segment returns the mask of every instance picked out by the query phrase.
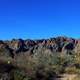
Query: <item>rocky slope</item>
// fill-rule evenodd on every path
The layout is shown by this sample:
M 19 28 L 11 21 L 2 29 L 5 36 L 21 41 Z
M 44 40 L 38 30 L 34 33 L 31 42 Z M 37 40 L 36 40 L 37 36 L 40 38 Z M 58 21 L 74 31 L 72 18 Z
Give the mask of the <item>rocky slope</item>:
M 5 41 L 0 40 L 0 79 L 3 80 L 17 80 L 19 79 L 14 79 L 14 71 L 12 70 L 16 70 L 18 67 L 19 69 L 24 67 L 21 67 L 21 64 L 23 63 L 18 63 L 17 65 L 16 61 L 19 57 L 20 59 L 20 60 L 25 58 L 27 56 L 35 56 L 40 54 L 42 50 L 44 52 L 42 53 L 54 54 L 58 54 L 56 53 L 63 55 L 63 54 L 72 55 L 80 52 L 80 40 L 78 39 L 63 37 L 58 37 L 54 38 L 47 39 L 35 40 L 26 39 L 28 40 L 17 39 L 14 39 L 10 41 L 7 40 Z M 19 55 L 25 55 L 25 57 L 24 57 Z M 51 80 L 53 79 L 49 79 L 47 80 Z M 38 80 L 40 79 L 35 79 Z M 23 62 L 25 62 L 24 60 Z M 21 80 L 23 80 L 22 78 Z M 41 78 L 40 80 L 42 80 Z
M 24 53 L 28 54 L 26 53 L 35 54 L 35 51 L 40 50 L 38 49 L 44 48 L 49 50 L 54 53 L 55 52 L 63 52 L 68 50 L 72 50 L 77 51 L 78 50 L 77 47 L 78 46 L 80 45 L 79 42 L 80 44 L 80 40 L 72 39 L 74 38 L 60 37 L 58 37 L 54 38 L 47 39 L 37 40 L 26 40 L 18 39 L 14 39 L 10 41 L 4 41 L 0 40 L 0 51 L 1 51 L 6 55 L 8 55 L 12 57 L 13 59 L 16 54 Z

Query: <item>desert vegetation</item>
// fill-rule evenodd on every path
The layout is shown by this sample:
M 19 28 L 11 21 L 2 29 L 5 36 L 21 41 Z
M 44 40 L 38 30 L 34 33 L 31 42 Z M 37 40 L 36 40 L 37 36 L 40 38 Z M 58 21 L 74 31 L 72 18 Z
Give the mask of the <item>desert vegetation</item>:
M 10 41 L 0 41 L 0 79 L 3 80 L 80 80 L 80 76 L 79 78 L 80 72 L 80 41 L 72 38 L 62 37 L 58 37 L 56 38 L 37 40 L 24 40 L 20 39 L 18 40 L 14 39 Z M 74 78 L 71 78 L 72 77 Z

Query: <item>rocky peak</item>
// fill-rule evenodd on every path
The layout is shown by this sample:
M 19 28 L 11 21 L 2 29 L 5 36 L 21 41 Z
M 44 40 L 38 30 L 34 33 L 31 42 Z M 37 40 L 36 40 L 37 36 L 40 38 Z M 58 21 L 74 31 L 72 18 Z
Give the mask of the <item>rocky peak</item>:
M 0 40 L 0 49 L 4 48 L 5 49 L 9 52 L 10 52 L 12 56 L 12 53 L 14 55 L 20 53 L 22 53 L 27 52 L 25 53 L 29 52 L 33 54 L 35 54 L 35 51 L 40 49 L 43 48 L 47 49 L 54 53 L 55 52 L 62 52 L 63 51 L 64 52 L 66 50 L 73 50 L 78 46 L 79 46 L 80 42 L 80 40 L 77 40 L 73 38 L 61 37 L 55 37 L 57 38 L 43 39 L 38 40 L 34 40 L 26 39 L 28 40 L 18 39 L 13 39 L 10 41 L 4 41 Z M 79 48 L 80 50 L 80 47 L 77 48 Z M 6 52 L 5 53 L 6 55 Z

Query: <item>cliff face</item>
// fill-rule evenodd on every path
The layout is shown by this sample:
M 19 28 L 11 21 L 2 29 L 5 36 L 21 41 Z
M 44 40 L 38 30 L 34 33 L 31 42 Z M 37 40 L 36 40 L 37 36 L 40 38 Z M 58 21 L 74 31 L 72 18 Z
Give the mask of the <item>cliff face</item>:
M 10 41 L 0 41 L 0 49 L 6 56 L 6 54 L 12 57 L 15 57 L 16 54 L 24 53 L 28 54 L 26 53 L 30 54 L 28 53 L 33 54 L 35 54 L 35 51 L 37 51 L 42 48 L 44 48 L 50 50 L 52 53 L 57 52 L 62 52 L 75 50 L 73 51 L 77 52 L 77 50 L 80 50 L 80 46 L 79 48 L 80 44 L 79 45 L 80 41 L 72 38 L 62 37 L 57 37 L 55 38 L 46 39 L 38 40 L 26 40 L 18 39 L 14 39 Z M 4 53 L 7 52 L 9 53 Z

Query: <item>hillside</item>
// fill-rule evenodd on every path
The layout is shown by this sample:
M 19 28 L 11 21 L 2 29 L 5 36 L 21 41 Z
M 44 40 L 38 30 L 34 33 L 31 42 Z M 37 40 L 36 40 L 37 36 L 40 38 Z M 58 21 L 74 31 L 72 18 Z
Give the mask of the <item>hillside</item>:
M 44 39 L 38 40 L 34 40 L 26 39 L 28 40 L 16 39 L 12 39 L 11 41 L 5 40 L 6 41 L 0 40 L 0 80 L 62 80 L 66 78 L 61 79 L 63 78 L 59 75 L 61 75 L 65 74 L 76 75 L 78 76 L 80 73 L 80 40 L 78 39 L 71 38 L 65 37 L 55 37 L 57 38 Z M 78 79 L 74 79 L 76 80 L 80 80 L 80 78 Z M 69 80 L 71 80 L 70 78 Z

